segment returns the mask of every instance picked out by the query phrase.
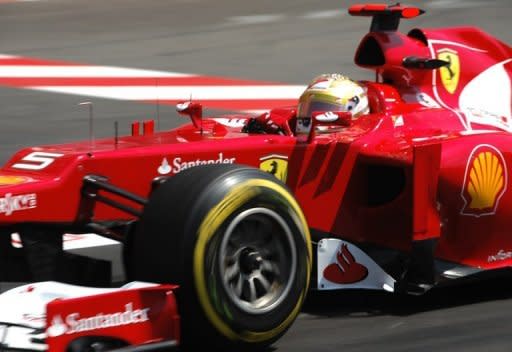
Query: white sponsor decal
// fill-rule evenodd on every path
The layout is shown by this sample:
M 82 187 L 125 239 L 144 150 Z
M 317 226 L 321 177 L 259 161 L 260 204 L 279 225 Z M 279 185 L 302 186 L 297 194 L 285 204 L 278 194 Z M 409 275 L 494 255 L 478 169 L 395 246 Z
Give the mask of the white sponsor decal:
M 464 88 L 459 97 L 459 102 L 460 110 L 465 113 L 468 120 L 472 123 L 487 125 L 492 126 L 512 132 L 512 98 L 511 81 L 508 70 L 505 66 L 510 63 L 512 59 L 507 59 L 492 66 L 482 72 L 467 84 Z
M 36 208 L 37 206 L 37 196 L 35 193 L 18 195 L 12 195 L 11 193 L 7 193 L 4 197 L 0 198 L 0 214 L 4 214 L 7 216 L 11 215 L 14 211 L 18 211 Z
M 404 120 L 402 115 L 398 115 L 393 117 L 393 121 L 394 127 L 400 127 L 404 126 Z
M 117 312 L 106 314 L 100 313 L 91 317 L 80 317 L 80 313 L 72 313 L 68 315 L 64 319 L 59 315 L 54 316 L 51 324 L 47 330 L 48 335 L 52 337 L 59 336 L 65 334 L 69 334 L 107 328 L 142 323 L 149 320 L 148 313 L 151 308 L 133 309 L 133 303 L 130 302 L 125 305 L 125 310 L 122 312 Z
M 416 94 L 416 99 L 418 103 L 426 107 L 431 108 L 440 108 L 441 106 L 430 96 L 426 93 L 424 92 L 420 92 Z
M 320 114 L 316 116 L 316 120 L 320 122 L 333 122 L 338 120 L 338 115 L 331 111 L 327 111 L 326 113 Z
M 233 164 L 236 160 L 236 158 L 225 158 L 221 151 L 216 159 L 198 159 L 190 161 L 185 161 L 180 157 L 175 157 L 172 161 L 171 165 L 168 164 L 167 158 L 163 158 L 162 162 L 157 171 L 159 174 L 163 175 L 171 173 L 176 174 L 186 169 L 197 166 L 211 164 Z
M 390 292 L 394 291 L 395 280 L 388 274 L 371 258 L 359 248 L 348 242 L 337 239 L 326 238 L 319 241 L 317 248 L 317 270 L 318 274 L 317 283 L 318 290 L 351 289 L 381 289 Z
M 41 170 L 45 168 L 55 161 L 55 159 L 63 156 L 64 154 L 59 153 L 37 152 L 32 152 L 21 159 L 23 162 L 16 163 L 11 166 L 14 168 L 28 170 Z
M 47 332 L 48 336 L 53 337 L 60 336 L 64 334 L 68 331 L 68 327 L 64 324 L 62 317 L 59 315 L 57 315 L 53 317 L 51 325 L 47 328 Z
M 488 256 L 488 262 L 490 263 L 498 261 L 501 261 L 512 258 L 512 253 L 511 251 L 505 252 L 502 248 L 497 254 Z
M 160 175 L 164 175 L 169 174 L 172 170 L 172 169 L 169 164 L 167 158 L 163 158 L 162 162 L 157 171 Z
M 236 128 L 245 126 L 247 119 L 231 118 L 214 118 L 213 120 L 222 125 L 229 127 Z

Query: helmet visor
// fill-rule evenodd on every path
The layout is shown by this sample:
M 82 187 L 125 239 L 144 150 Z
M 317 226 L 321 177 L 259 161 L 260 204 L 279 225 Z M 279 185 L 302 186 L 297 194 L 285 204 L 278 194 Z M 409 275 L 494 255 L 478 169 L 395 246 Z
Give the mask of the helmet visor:
M 339 104 L 329 102 L 315 101 L 311 101 L 309 102 L 300 104 L 298 111 L 298 117 L 311 117 L 312 113 L 316 111 L 326 112 L 329 111 L 343 111 L 344 107 Z

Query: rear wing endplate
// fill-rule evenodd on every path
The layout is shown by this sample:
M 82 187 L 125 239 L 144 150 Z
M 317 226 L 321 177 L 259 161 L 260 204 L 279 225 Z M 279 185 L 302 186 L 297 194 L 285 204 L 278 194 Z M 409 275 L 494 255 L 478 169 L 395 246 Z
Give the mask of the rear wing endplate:
M 360 4 L 351 6 L 348 11 L 351 16 L 360 16 L 373 17 L 370 29 L 371 32 L 392 31 L 397 31 L 399 24 L 401 18 L 410 19 L 421 15 L 426 12 L 418 7 L 403 6 L 398 3 L 394 5 L 380 4 Z

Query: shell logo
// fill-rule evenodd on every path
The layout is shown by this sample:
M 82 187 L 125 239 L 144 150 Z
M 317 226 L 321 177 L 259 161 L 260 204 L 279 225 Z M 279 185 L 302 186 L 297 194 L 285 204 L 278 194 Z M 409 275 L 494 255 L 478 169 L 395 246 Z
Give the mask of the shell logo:
M 507 170 L 504 158 L 500 151 L 494 147 L 489 145 L 478 145 L 473 151 L 468 159 L 462 195 L 465 205 L 460 214 L 478 216 L 494 214 L 498 206 L 500 200 L 506 190 L 507 184 Z
M 5 175 L 0 175 L 0 186 L 10 185 L 14 185 L 24 183 L 31 182 L 29 181 L 33 180 L 28 177 L 23 176 Z
M 453 94 L 457 88 L 460 76 L 460 62 L 459 57 L 457 52 L 451 49 L 445 48 L 438 51 L 437 58 L 444 61 L 450 63 L 446 66 L 444 66 L 439 69 L 440 74 L 442 83 L 445 89 L 451 94 Z

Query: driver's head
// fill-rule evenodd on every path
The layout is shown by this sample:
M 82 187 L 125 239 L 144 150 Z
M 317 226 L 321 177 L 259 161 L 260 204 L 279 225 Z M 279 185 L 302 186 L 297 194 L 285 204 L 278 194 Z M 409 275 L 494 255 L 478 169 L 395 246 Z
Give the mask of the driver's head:
M 352 117 L 356 119 L 361 115 L 369 113 L 369 105 L 366 91 L 361 85 L 345 76 L 338 74 L 322 74 L 314 79 L 308 86 L 301 96 L 299 100 L 297 115 L 300 117 L 310 117 L 313 112 L 318 111 L 342 111 L 352 113 Z

